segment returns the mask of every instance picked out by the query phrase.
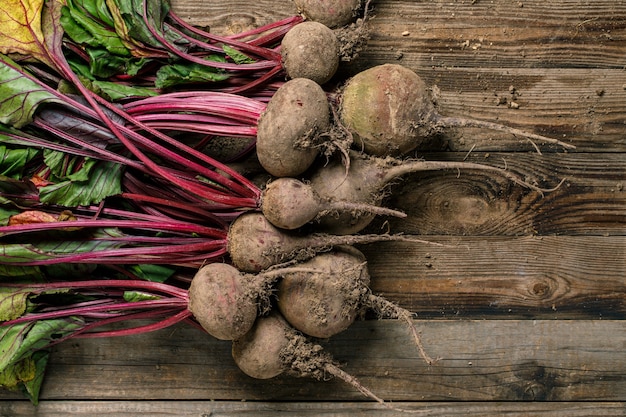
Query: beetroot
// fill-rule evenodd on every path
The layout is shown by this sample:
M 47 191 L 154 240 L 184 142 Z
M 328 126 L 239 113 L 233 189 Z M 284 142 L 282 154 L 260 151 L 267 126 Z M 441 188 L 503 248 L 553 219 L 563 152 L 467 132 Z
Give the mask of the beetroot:
M 246 272 L 258 272 L 273 266 L 290 261 L 310 259 L 315 255 L 339 245 L 363 244 L 386 241 L 401 241 L 424 242 L 421 240 L 401 235 L 378 234 L 366 235 L 348 235 L 344 236 L 316 233 L 305 235 L 291 231 L 281 230 L 274 226 L 260 213 L 251 212 L 242 215 L 232 222 L 229 229 L 227 247 L 232 263 L 240 270 Z
M 289 81 L 277 90 L 258 121 L 257 140 L 256 146 L 258 159 L 265 170 L 275 176 L 279 177 L 300 175 L 312 164 L 318 154 L 317 143 L 319 135 L 329 130 L 330 126 L 330 109 L 326 94 L 318 84 L 308 79 L 302 78 L 297 78 Z
M 283 274 L 277 289 L 277 305 L 281 313 L 291 326 L 307 335 L 318 338 L 329 338 L 347 329 L 357 317 L 367 309 L 371 309 L 380 316 L 394 318 L 406 323 L 421 356 L 430 364 L 436 362 L 426 354 L 413 321 L 411 312 L 396 305 L 382 297 L 372 294 L 369 288 L 370 277 L 364 255 L 354 247 L 342 246 L 336 250 L 318 255 L 305 263 L 308 267 L 320 272 L 316 273 L 295 271 Z
M 339 64 L 340 45 L 335 33 L 322 23 L 312 21 L 301 23 L 293 27 L 284 37 L 281 43 L 281 55 L 284 68 L 290 78 L 305 78 L 310 79 L 321 85 L 330 80 L 337 71 Z
M 371 157 L 352 151 L 350 155 L 350 164 L 347 170 L 342 161 L 336 160 L 312 173 L 309 180 L 311 186 L 321 198 L 331 200 L 338 198 L 345 200 L 375 205 L 380 204 L 386 194 L 389 184 L 395 179 L 412 172 L 440 170 L 475 170 L 488 172 L 505 178 L 516 184 L 540 192 L 554 190 L 541 188 L 528 183 L 509 171 L 492 166 L 468 162 L 412 160 L 401 160 L 390 157 L 384 158 Z M 353 234 L 361 230 L 370 223 L 375 215 L 365 212 L 346 212 L 338 215 L 326 215 L 319 218 L 319 228 L 325 232 L 336 234 Z
M 266 314 L 270 309 L 270 297 L 275 280 L 287 274 L 317 274 L 320 270 L 313 265 L 304 264 L 292 267 L 280 268 L 257 274 L 250 274 L 242 273 L 230 264 L 222 263 L 211 263 L 200 268 L 192 279 L 189 289 L 189 310 L 207 333 L 221 340 L 233 340 L 242 336 L 250 330 L 258 315 Z
M 362 71 L 350 79 L 344 86 L 340 99 L 340 117 L 342 122 L 353 134 L 356 148 L 362 149 L 367 153 L 378 156 L 401 155 L 420 147 L 426 140 L 446 127 L 475 127 L 501 131 L 541 142 L 554 143 L 568 149 L 575 147 L 554 139 L 491 122 L 459 117 L 448 117 L 438 114 L 432 102 L 425 82 L 414 72 L 398 64 L 384 64 Z
M 362 0 L 294 0 L 299 12 L 306 18 L 323 24 L 331 28 L 339 27 L 349 24 L 355 17 L 361 6 Z
M 248 276 L 245 276 L 232 266 L 224 263 L 211 263 L 201 268 L 194 277 L 189 288 L 189 310 L 208 333 L 221 340 L 232 340 L 242 336 L 253 326 L 258 314 L 257 308 L 256 291 L 252 290 L 253 284 L 247 281 Z
M 369 293 L 368 287 L 370 279 L 364 255 L 356 249 L 349 247 L 343 247 L 339 250 L 320 254 L 308 261 L 307 265 L 320 272 L 316 274 L 295 273 L 284 274 L 278 284 L 277 291 L 277 305 L 281 313 L 292 326 L 306 334 L 318 338 L 328 338 L 343 331 L 348 328 L 363 309 L 363 301 Z
M 246 374 L 257 379 L 269 379 L 284 373 L 288 373 L 300 377 L 310 377 L 325 381 L 330 376 L 341 378 L 369 398 L 387 406 L 383 400 L 361 384 L 355 378 L 339 368 L 335 363 L 330 355 L 324 351 L 322 346 L 312 343 L 304 336 L 292 328 L 278 312 L 273 312 L 269 316 L 259 318 L 250 332 L 239 339 L 234 341 L 232 347 L 232 356 L 238 367 Z
M 270 182 L 263 192 L 261 209 L 264 215 L 274 226 L 288 230 L 296 229 L 322 216 L 337 213 L 352 212 L 406 217 L 405 213 L 375 205 L 343 200 L 338 196 L 332 199 L 323 198 L 308 184 L 294 178 L 284 177 Z

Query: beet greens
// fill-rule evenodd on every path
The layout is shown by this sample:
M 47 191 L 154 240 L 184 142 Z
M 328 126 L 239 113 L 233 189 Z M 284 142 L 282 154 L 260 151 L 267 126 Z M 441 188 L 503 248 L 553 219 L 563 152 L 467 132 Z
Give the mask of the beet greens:
M 378 207 L 386 196 L 387 185 L 395 178 L 413 171 L 456 169 L 485 170 L 538 192 L 548 191 L 526 182 L 506 170 L 477 164 L 368 158 L 338 146 L 353 139 L 369 150 L 357 122 L 381 119 L 380 110 L 344 85 L 341 100 L 319 86 L 334 77 L 337 65 L 330 65 L 320 80 L 307 74 L 293 77 L 287 61 L 301 54 L 286 53 L 290 29 L 297 27 L 314 46 L 316 58 L 324 51 L 339 62 L 340 47 L 332 30 L 324 26 L 332 41 L 330 49 L 309 31 L 314 25 L 297 15 L 234 36 L 220 36 L 190 25 L 172 12 L 168 0 L 36 0 L 27 8 L 26 0 L 6 0 L 0 7 L 0 193 L 0 365 L 0 385 L 21 390 L 36 404 L 50 347 L 67 339 L 132 335 L 160 329 L 185 321 L 216 337 L 232 340 L 237 364 L 246 372 L 237 354 L 251 349 L 265 360 L 272 357 L 251 347 L 259 326 L 278 317 L 278 313 L 265 311 L 275 305 L 291 323 L 275 321 L 273 341 L 284 342 L 274 360 L 276 368 L 262 378 L 290 371 L 322 378 L 328 374 L 344 379 L 372 399 L 387 405 L 340 368 L 303 334 L 326 339 L 348 327 L 365 308 L 406 321 L 421 355 L 431 363 L 421 345 L 410 313 L 369 292 L 364 256 L 351 254 L 350 264 L 318 264 L 319 259 L 342 261 L 332 248 L 383 241 L 406 241 L 431 244 L 414 237 L 394 234 L 356 235 L 377 214 L 404 216 L 401 212 Z M 256 150 L 256 160 L 270 176 L 281 177 L 263 189 L 226 163 L 203 152 L 206 144 L 217 138 L 242 138 L 248 142 L 232 159 L 237 160 Z M 416 147 L 422 134 L 433 134 L 443 126 L 480 126 L 520 135 L 524 132 L 489 123 L 435 116 L 431 101 L 425 96 L 427 119 L 409 119 L 410 144 L 380 146 L 403 155 Z M 332 10 L 333 26 L 341 25 L 370 3 L 356 0 Z M 310 273 L 343 275 L 353 280 L 339 299 L 338 284 L 323 280 L 313 289 Z M 288 292 L 308 284 L 314 303 L 293 302 L 306 310 L 290 310 Z M 336 328 L 328 330 L 328 319 L 344 313 L 352 298 L 354 308 Z M 365 106 L 372 115 L 347 117 L 350 102 Z M 322 322 L 296 326 L 294 321 L 315 310 Z M 209 290 L 194 305 L 192 278 Z M 217 317 L 217 326 L 192 316 L 203 309 Z M 202 267 L 218 271 L 205 282 L 192 277 Z M 336 304 L 324 311 L 315 308 L 324 292 Z M 322 152 L 327 158 L 322 174 L 309 169 Z M 222 332 L 226 321 L 220 310 L 240 325 L 233 333 Z M 311 348 L 314 362 L 301 359 L 293 348 Z M 305 16 L 317 15 L 304 0 L 295 2 Z M 263 278 L 255 287 L 243 284 L 254 276 Z M 528 138 L 569 145 L 528 133 Z M 426 132 L 417 132 L 425 120 L 433 123 Z M 319 251 L 327 254 L 305 265 Z M 295 84 L 308 87 L 284 93 Z M 329 158 L 339 149 L 344 159 Z M 271 289 L 283 300 L 270 299 Z M 328 96 L 342 106 L 330 106 Z M 293 178 L 309 174 L 307 182 Z M 231 297 L 236 303 L 219 306 Z M 420 100 L 398 100 L 412 105 Z M 236 287 L 245 288 L 242 299 Z M 223 285 L 225 292 L 210 290 Z
M 168 1 L 158 0 L 116 0 L 97 7 L 90 0 L 69 0 L 62 10 L 60 22 L 65 33 L 67 56 L 73 67 L 83 75 L 100 83 L 104 80 L 154 86 L 158 89 L 196 83 L 214 83 L 223 88 L 238 91 L 248 90 L 271 79 L 282 70 L 280 53 L 273 49 L 288 30 L 303 20 L 297 16 L 290 17 L 237 36 L 219 36 L 188 24 L 172 11 Z
M 194 323 L 187 307 L 188 296 L 185 290 L 172 285 L 135 279 L 111 279 L 68 282 L 15 284 L 1 284 L 0 289 L 0 318 L 3 322 L 0 328 L 0 369 L 3 375 L 2 384 L 8 388 L 21 391 L 36 405 L 48 357 L 48 348 L 70 338 L 125 336 L 158 330 L 183 321 Z M 123 328 L 104 327 L 123 322 Z
M 174 138 L 143 124 L 109 103 L 104 104 L 104 108 L 95 102 L 93 108 L 83 104 L 83 100 L 57 91 L 37 79 L 7 57 L 0 65 L 0 80 L 4 81 L 5 91 L 0 91 L 0 121 L 16 128 L 26 128 L 26 133 L 7 127 L 1 140 L 8 144 L 54 150 L 78 156 L 125 165 L 140 171 L 144 174 L 170 184 L 212 203 L 215 210 L 230 208 L 255 207 L 259 192 L 256 186 L 230 168 L 196 149 L 181 143 Z M 82 202 L 82 204 L 99 203 L 99 201 Z M 91 177 L 100 177 L 90 172 Z

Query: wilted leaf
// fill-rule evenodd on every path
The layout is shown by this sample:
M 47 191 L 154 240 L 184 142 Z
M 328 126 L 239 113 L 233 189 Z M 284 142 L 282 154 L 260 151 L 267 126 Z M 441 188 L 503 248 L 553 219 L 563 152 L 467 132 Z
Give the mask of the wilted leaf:
M 0 29 L 0 53 L 7 54 L 15 53 L 35 58 L 51 66 L 51 64 L 45 44 L 44 36 L 42 30 L 42 14 L 44 7 L 44 0 L 3 0 L 0 3 Z
M 34 379 L 36 374 L 36 367 L 34 362 L 31 357 L 27 357 L 4 369 L 0 374 L 0 386 L 13 391 L 20 389 L 24 383 L 28 382 Z
M 29 301 L 31 297 L 35 297 L 44 294 L 64 294 L 69 292 L 69 289 L 58 288 L 56 289 L 42 289 L 33 284 L 33 286 L 27 287 L 22 286 L 18 287 L 0 287 L 0 322 L 2 322 L 16 319 L 25 314 L 31 305 Z
M 70 223 L 76 219 L 70 211 L 64 211 L 58 215 L 53 215 L 47 212 L 36 210 L 26 210 L 10 217 L 7 226 L 14 226 L 32 224 L 49 223 L 68 222 L 68 227 L 56 230 L 71 231 L 80 230 L 80 227 L 72 227 Z
M 18 289 L 9 287 L 0 287 L 0 321 L 7 321 L 15 319 L 22 316 L 26 310 L 28 297 L 31 295 L 30 290 L 21 288 Z
M 57 217 L 46 212 L 35 210 L 30 210 L 21 212 L 10 217 L 7 225 L 10 226 L 38 223 L 57 222 Z
M 27 396 L 34 405 L 37 405 L 39 400 L 39 394 L 43 380 L 49 356 L 48 350 L 40 350 L 32 354 L 30 360 L 34 366 L 34 374 L 33 378 L 25 382 L 24 380 L 21 388 L 23 393 Z

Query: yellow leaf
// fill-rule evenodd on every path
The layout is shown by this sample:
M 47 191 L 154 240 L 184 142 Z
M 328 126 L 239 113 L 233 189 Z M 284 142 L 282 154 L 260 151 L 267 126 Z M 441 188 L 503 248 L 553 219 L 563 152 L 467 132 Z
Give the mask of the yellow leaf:
M 36 367 L 34 362 L 30 356 L 8 367 L 0 373 L 0 386 L 1 386 L 10 390 L 17 390 L 23 383 L 28 382 L 34 379 L 36 374 Z
M 4 54 L 19 54 L 35 58 L 45 63 L 49 62 L 47 51 L 42 30 L 41 20 L 44 4 L 44 0 L 0 0 L 0 7 L 0 52 Z

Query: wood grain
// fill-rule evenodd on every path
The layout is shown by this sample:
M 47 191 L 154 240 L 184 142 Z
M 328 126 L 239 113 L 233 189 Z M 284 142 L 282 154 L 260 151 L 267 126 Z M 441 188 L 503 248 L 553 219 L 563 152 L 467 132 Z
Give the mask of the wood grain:
M 626 4 L 622 1 L 597 1 L 591 6 L 579 1 L 562 0 L 543 2 L 539 0 L 523 1 L 474 1 L 470 0 L 454 2 L 436 0 L 427 2 L 400 1 L 396 2 L 374 2 L 375 9 L 372 24 L 376 27 L 367 59 L 381 59 L 389 61 L 397 56 L 394 46 L 403 53 L 403 59 L 421 66 L 462 67 L 557 68 L 623 68 L 623 51 L 626 32 L 623 17 L 626 13 Z M 378 53 L 376 49 L 388 49 L 387 53 Z
M 434 95 L 439 112 L 447 116 L 461 116 L 493 121 L 567 142 L 576 146 L 576 152 L 600 152 L 613 151 L 624 152 L 624 123 L 626 119 L 626 72 L 622 70 L 536 69 L 497 68 L 493 69 L 458 68 L 422 69 L 404 61 L 400 63 L 413 69 L 435 89 Z M 444 131 L 446 149 L 466 151 L 472 149 L 488 151 L 505 150 L 529 150 L 528 141 L 507 134 L 476 129 L 458 129 Z M 436 141 L 427 149 L 437 150 Z M 557 147 L 546 147 L 548 151 L 558 151 Z M 514 102 L 518 108 L 508 107 Z
M 253 3 L 245 0 L 222 1 L 200 0 L 171 0 L 172 10 L 179 16 L 194 25 L 208 28 L 213 32 L 226 35 L 238 33 L 270 23 L 285 17 L 296 15 L 296 8 L 291 1 L 259 0 Z
M 445 247 L 407 243 L 388 243 L 364 246 L 359 248 L 365 253 L 372 278 L 371 289 L 415 313 L 422 318 L 466 318 L 591 319 L 626 318 L 626 237 L 552 236 L 508 238 L 504 237 L 448 237 L 434 236 L 428 239 Z
M 437 161 L 465 161 L 493 166 L 504 169 L 530 184 L 545 188 L 557 187 L 560 181 L 565 180 L 556 190 L 543 193 L 522 187 L 497 174 L 471 170 L 457 170 L 422 172 L 399 178 L 392 187 L 385 205 L 404 211 L 408 218 L 378 219 L 370 229 L 376 232 L 386 221 L 392 231 L 424 235 L 438 234 L 451 235 L 548 235 L 555 234 L 578 235 L 622 235 L 626 233 L 626 157 L 622 154 L 611 153 L 595 154 L 554 154 L 477 152 L 467 153 L 444 152 L 420 155 L 423 159 Z
M 369 403 L 357 402 L 347 403 L 325 402 L 294 402 L 188 401 L 181 402 L 163 401 L 43 401 L 36 411 L 30 404 L 23 402 L 0 402 L 0 416 L 15 417 L 32 417 L 44 415 L 48 417 L 74 417 L 80 416 L 125 417 L 132 415 L 148 415 L 152 417 L 242 417 L 250 416 L 259 417 L 291 416 L 295 415 L 305 417 L 336 417 L 348 415 L 357 415 L 363 417 L 395 417 L 406 416 L 406 413 L 386 409 Z M 462 403 L 445 402 L 431 403 L 416 403 L 394 402 L 394 406 L 414 411 L 413 415 L 436 417 L 474 416 L 479 417 L 526 417 L 530 415 L 541 417 L 619 417 L 624 415 L 626 404 L 617 402 L 555 403 L 539 403 L 535 402 L 519 403 L 480 403 L 476 402 Z
M 443 358 L 431 367 L 420 358 L 404 324 L 391 320 L 367 320 L 355 323 L 352 327 L 323 344 L 347 370 L 384 399 L 396 401 L 519 401 L 523 400 L 560 401 L 619 401 L 626 396 L 626 364 L 623 360 L 623 347 L 626 342 L 626 329 L 621 320 L 454 320 L 416 321 L 427 353 Z M 58 346 L 53 352 L 48 377 L 43 386 L 42 400 L 201 400 L 322 401 L 363 401 L 363 396 L 339 380 L 319 381 L 282 376 L 269 380 L 255 380 L 242 374 L 230 359 L 230 343 L 213 339 L 188 326 L 178 326 L 158 332 L 125 338 L 75 340 Z

